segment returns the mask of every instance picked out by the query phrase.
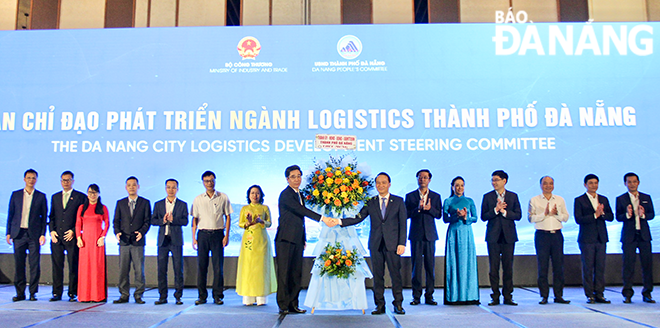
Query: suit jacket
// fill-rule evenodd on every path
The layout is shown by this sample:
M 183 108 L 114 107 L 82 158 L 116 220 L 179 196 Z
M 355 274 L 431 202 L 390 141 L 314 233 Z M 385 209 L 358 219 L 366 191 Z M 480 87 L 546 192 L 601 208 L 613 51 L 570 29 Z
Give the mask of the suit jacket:
M 87 198 L 87 195 L 77 190 L 72 190 L 65 209 L 63 206 L 62 191 L 54 194 L 51 198 L 51 205 L 49 217 L 49 228 L 51 232 L 56 232 L 58 236 L 58 244 L 74 244 L 77 242 L 76 237 L 76 231 L 75 227 L 76 223 L 76 217 L 79 206 L 83 204 Z M 74 231 L 73 239 L 68 242 L 64 242 L 64 233 L 69 230 Z
M 521 220 L 522 214 L 521 208 L 517 194 L 506 189 L 504 199 L 507 205 L 506 209 L 506 217 L 500 213 L 495 213 L 494 209 L 497 204 L 497 192 L 494 190 L 483 196 L 481 212 L 481 220 L 487 222 L 486 238 L 486 242 L 493 242 L 497 243 L 501 234 L 503 233 L 505 243 L 509 244 L 517 242 L 518 238 L 515 223 L 515 221 Z
M 170 232 L 171 244 L 175 246 L 181 246 L 184 244 L 182 227 L 188 225 L 189 221 L 187 203 L 177 198 L 172 213 L 173 220 L 170 224 Z M 157 245 L 162 247 L 165 236 L 166 225 L 163 222 L 163 218 L 166 213 L 166 198 L 155 203 L 152 217 L 151 218 L 151 224 L 155 226 L 159 226 L 158 240 Z
M 605 243 L 609 241 L 606 225 L 606 221 L 613 221 L 614 216 L 607 197 L 598 194 L 598 202 L 604 205 L 604 215 L 598 218 L 594 218 L 595 211 L 586 193 L 574 199 L 574 216 L 576 221 L 579 225 L 578 243 Z
M 316 221 L 320 220 L 322 216 L 307 208 L 302 204 L 298 195 L 289 185 L 280 194 L 278 202 L 279 215 L 277 232 L 275 237 L 275 241 L 285 241 L 296 244 L 302 244 L 306 243 L 305 224 L 304 217 L 308 217 Z
M 120 246 L 134 245 L 135 246 L 145 246 L 146 234 L 150 228 L 151 216 L 151 206 L 149 200 L 138 196 L 133 215 L 130 214 L 129 201 L 128 197 L 119 200 L 116 205 L 113 223 L 114 234 L 122 233 L 120 240 Z M 135 232 L 139 232 L 142 234 L 142 238 L 137 242 Z
M 48 211 L 46 195 L 43 193 L 35 189 L 33 192 L 33 197 L 30 208 L 28 227 L 28 234 L 31 239 L 38 240 L 41 236 L 45 236 Z M 6 234 L 10 236 L 11 239 L 15 239 L 20 232 L 20 226 L 22 217 L 23 201 L 23 196 L 24 188 L 13 192 L 10 198 L 7 220 Z
M 636 233 L 635 220 L 634 216 L 628 220 L 627 215 L 627 206 L 632 205 L 629 193 L 627 192 L 616 198 L 616 220 L 624 223 L 623 224 L 620 241 L 623 243 L 629 242 L 633 242 Z M 654 209 L 651 197 L 647 194 L 639 192 L 639 205 L 643 206 L 645 213 L 645 218 L 640 218 L 641 237 L 643 241 L 652 241 L 648 221 L 654 219 Z
M 377 251 L 383 239 L 385 241 L 385 245 L 388 251 L 396 251 L 398 245 L 406 245 L 406 233 L 407 215 L 403 198 L 390 194 L 386 211 L 385 218 L 382 217 L 378 196 L 372 198 L 365 204 L 355 218 L 350 218 L 342 219 L 341 226 L 343 227 L 357 224 L 361 222 L 369 215 L 371 226 L 368 244 L 370 250 Z
M 414 190 L 406 195 L 405 200 L 405 206 L 407 210 L 407 216 L 410 220 L 409 240 L 414 241 L 434 241 L 439 239 L 438 236 L 435 221 L 437 219 L 442 219 L 443 214 L 441 198 L 439 194 L 430 190 L 428 192 L 428 201 L 429 199 L 432 207 L 428 210 L 419 210 L 420 197 L 419 190 Z

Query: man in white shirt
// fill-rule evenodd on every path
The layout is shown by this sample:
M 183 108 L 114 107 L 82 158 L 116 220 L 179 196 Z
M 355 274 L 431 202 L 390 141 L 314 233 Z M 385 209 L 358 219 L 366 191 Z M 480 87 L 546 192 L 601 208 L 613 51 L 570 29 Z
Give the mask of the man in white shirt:
M 545 176 L 540 179 L 540 184 L 543 194 L 533 197 L 529 202 L 528 215 L 529 222 L 534 224 L 536 229 L 535 238 L 535 247 L 537 255 L 538 269 L 538 285 L 541 296 L 540 304 L 547 304 L 549 292 L 548 278 L 549 260 L 552 259 L 553 275 L 553 284 L 554 302 L 557 303 L 567 304 L 571 302 L 563 298 L 564 274 L 564 256 L 563 252 L 564 240 L 561 230 L 563 226 L 562 222 L 567 222 L 569 215 L 563 198 L 552 193 L 554 189 L 554 179 L 549 176 Z
M 30 282 L 29 290 L 30 294 L 29 301 L 36 301 L 36 295 L 38 291 L 40 275 L 40 247 L 45 244 L 46 220 L 48 213 L 46 195 L 35 189 L 38 175 L 35 170 L 29 169 L 24 174 L 25 187 L 13 192 L 10 199 L 7 218 L 6 237 L 7 243 L 14 246 L 15 275 L 14 280 L 16 295 L 11 299 L 15 302 L 25 300 L 26 276 L 26 257 L 29 250 Z
M 195 198 L 191 209 L 192 221 L 193 248 L 198 251 L 198 274 L 197 278 L 198 296 L 195 305 L 203 304 L 207 302 L 208 293 L 207 288 L 207 276 L 210 252 L 213 266 L 214 278 L 212 288 L 212 296 L 215 304 L 220 305 L 224 304 L 224 284 L 223 273 L 224 249 L 227 245 L 231 223 L 230 215 L 233 211 L 228 196 L 224 193 L 215 190 L 215 174 L 210 170 L 203 173 L 202 178 L 206 191 Z

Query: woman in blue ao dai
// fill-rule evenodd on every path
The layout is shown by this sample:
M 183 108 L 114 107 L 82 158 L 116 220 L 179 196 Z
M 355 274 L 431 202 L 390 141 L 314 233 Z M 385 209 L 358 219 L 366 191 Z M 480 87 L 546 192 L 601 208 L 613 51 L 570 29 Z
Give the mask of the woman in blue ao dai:
M 444 304 L 451 305 L 462 305 L 479 304 L 479 291 L 476 250 L 472 228 L 472 224 L 477 221 L 477 213 L 474 201 L 470 198 L 464 196 L 464 179 L 460 176 L 453 179 L 451 197 L 445 200 L 443 208 L 444 213 L 443 218 L 444 222 L 449 224 L 446 237 L 445 270 L 445 283 Z

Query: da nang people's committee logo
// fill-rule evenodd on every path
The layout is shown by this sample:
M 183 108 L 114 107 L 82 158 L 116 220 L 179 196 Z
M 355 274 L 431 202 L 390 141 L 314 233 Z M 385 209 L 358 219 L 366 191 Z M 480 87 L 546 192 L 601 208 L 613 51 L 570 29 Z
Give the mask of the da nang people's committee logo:
M 244 59 L 254 59 L 259 54 L 261 47 L 259 41 L 255 38 L 251 36 L 248 36 L 241 39 L 238 44 L 237 49 L 240 56 Z
M 344 58 L 349 60 L 357 58 L 360 54 L 362 50 L 362 44 L 359 38 L 355 36 L 351 35 L 346 35 L 341 38 L 337 44 L 337 50 L 340 55 Z

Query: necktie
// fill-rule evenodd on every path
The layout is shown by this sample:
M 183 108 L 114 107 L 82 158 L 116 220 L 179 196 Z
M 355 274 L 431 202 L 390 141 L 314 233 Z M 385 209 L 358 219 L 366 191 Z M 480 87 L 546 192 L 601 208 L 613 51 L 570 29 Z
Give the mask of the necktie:
M 299 198 L 300 204 L 304 206 L 304 205 L 300 192 L 297 192 Z
M 130 200 L 129 202 L 130 214 L 132 217 L 134 212 L 135 206 L 135 202 L 136 204 L 135 200 Z
M 63 208 L 66 208 L 68 201 L 70 197 L 68 192 L 64 192 L 66 193 L 63 193 Z
M 388 198 L 382 198 L 381 209 L 382 218 L 383 220 L 385 219 L 386 209 L 387 203 L 386 205 L 387 199 Z

